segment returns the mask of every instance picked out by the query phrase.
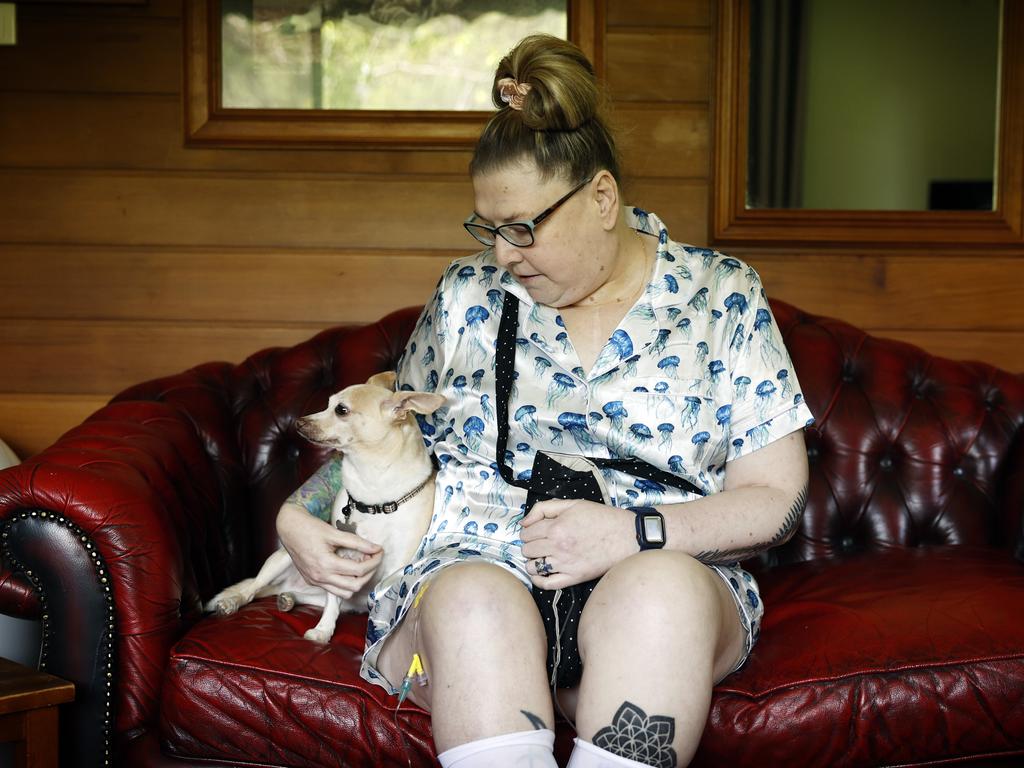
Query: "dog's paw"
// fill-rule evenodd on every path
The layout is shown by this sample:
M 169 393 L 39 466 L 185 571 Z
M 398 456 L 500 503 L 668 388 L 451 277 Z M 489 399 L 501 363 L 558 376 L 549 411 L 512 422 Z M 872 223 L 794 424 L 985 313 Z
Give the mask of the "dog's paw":
M 291 611 L 296 604 L 296 602 L 294 594 L 290 592 L 283 592 L 278 594 L 277 599 L 277 606 L 278 610 L 285 612 Z
M 330 641 L 331 635 L 324 630 L 320 630 L 314 627 L 304 634 L 304 638 L 313 642 L 321 644 L 326 644 Z
M 213 612 L 221 616 L 228 616 L 236 613 L 243 604 L 242 597 L 236 593 L 222 593 L 211 600 L 206 606 L 206 611 Z

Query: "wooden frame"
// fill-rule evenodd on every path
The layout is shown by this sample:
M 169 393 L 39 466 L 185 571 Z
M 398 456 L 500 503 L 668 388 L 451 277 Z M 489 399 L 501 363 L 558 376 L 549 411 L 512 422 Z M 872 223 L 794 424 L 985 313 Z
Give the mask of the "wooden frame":
M 184 91 L 186 144 L 204 146 L 338 147 L 434 149 L 472 147 L 490 113 L 477 111 L 444 111 L 229 109 L 221 105 L 219 6 L 217 0 L 186 0 L 184 29 L 185 61 Z M 603 73 L 605 18 L 605 0 L 568 0 L 568 36 L 584 50 L 599 73 Z
M 713 108 L 712 182 L 709 231 L 715 245 L 808 245 L 812 244 L 914 246 L 1024 246 L 1024 28 L 1024 0 L 1003 0 L 999 95 L 1000 112 L 997 148 L 996 209 L 992 211 L 871 211 L 752 209 L 746 207 L 749 85 L 749 33 L 751 0 L 720 0 L 718 6 L 715 97 Z

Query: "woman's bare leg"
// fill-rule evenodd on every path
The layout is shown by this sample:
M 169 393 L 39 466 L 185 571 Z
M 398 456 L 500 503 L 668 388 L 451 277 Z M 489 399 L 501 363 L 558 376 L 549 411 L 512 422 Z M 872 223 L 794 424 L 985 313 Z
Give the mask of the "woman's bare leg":
M 552 702 L 546 679 L 546 642 L 542 621 L 528 589 L 519 580 L 499 566 L 475 561 L 447 567 L 432 578 L 418 608 L 413 610 L 389 638 L 378 657 L 378 667 L 395 686 L 400 685 L 415 651 L 420 654 L 430 682 L 422 688 L 413 683 L 409 699 L 431 712 L 434 741 L 439 753 L 471 741 L 538 728 L 554 729 Z
M 576 724 L 580 738 L 624 757 L 638 758 L 630 751 L 646 742 L 652 765 L 667 768 L 687 764 L 695 752 L 706 722 L 713 684 L 729 673 L 743 655 L 745 637 L 733 598 L 723 580 L 709 568 L 685 554 L 661 550 L 640 553 L 614 566 L 597 585 L 581 617 L 579 637 L 584 673 L 578 693 Z

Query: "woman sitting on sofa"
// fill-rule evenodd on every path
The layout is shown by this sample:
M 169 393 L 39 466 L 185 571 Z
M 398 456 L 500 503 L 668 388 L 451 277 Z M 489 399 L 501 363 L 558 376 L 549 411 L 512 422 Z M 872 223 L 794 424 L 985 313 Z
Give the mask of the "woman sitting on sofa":
M 481 134 L 470 167 L 476 206 L 465 227 L 486 249 L 446 269 L 410 340 L 398 369 L 400 387 L 442 392 L 449 402 L 420 425 L 438 461 L 433 520 L 414 562 L 373 591 L 362 674 L 395 695 L 416 653 L 430 678 L 427 687 L 412 686 L 410 698 L 429 712 L 442 766 L 551 766 L 555 705 L 574 721 L 579 735 L 569 766 L 686 765 L 696 749 L 708 714 L 712 686 L 744 663 L 757 638 L 762 610 L 756 582 L 737 562 L 787 540 L 798 524 L 806 494 L 807 468 L 802 429 L 811 418 L 756 273 L 735 258 L 675 243 L 655 214 L 623 206 L 619 165 L 592 67 L 576 46 L 548 36 L 523 39 L 499 64 L 492 88 L 497 111 Z M 347 597 L 373 577 L 380 554 L 356 562 L 335 556 L 334 547 L 375 549 L 356 535 L 333 530 L 317 518 L 338 491 L 336 466 L 326 465 L 284 505 L 277 520 L 280 537 L 306 579 Z M 604 466 L 605 498 L 526 502 L 539 450 L 602 459 L 627 456 L 654 470 L 645 476 Z M 502 347 L 497 335 L 514 296 L 519 316 Z M 514 370 L 499 381 L 501 351 Z

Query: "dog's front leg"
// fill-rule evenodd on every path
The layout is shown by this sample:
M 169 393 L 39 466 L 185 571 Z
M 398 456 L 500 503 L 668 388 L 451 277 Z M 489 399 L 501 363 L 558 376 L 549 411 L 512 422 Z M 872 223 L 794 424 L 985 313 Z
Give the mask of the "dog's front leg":
M 328 592 L 326 596 L 324 608 L 321 618 L 315 627 L 307 631 L 304 635 L 305 639 L 324 644 L 329 642 L 335 631 L 336 623 L 341 611 L 341 598 Z

